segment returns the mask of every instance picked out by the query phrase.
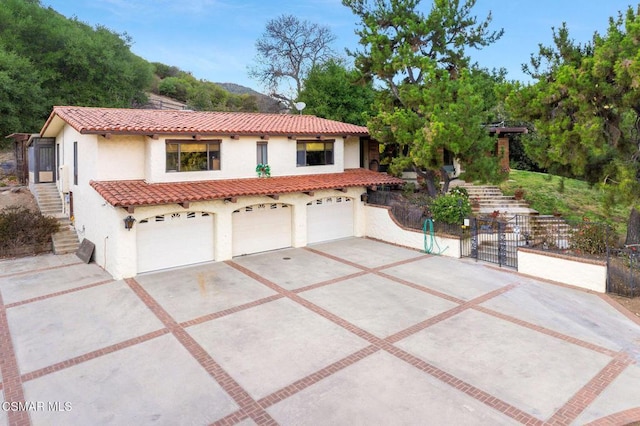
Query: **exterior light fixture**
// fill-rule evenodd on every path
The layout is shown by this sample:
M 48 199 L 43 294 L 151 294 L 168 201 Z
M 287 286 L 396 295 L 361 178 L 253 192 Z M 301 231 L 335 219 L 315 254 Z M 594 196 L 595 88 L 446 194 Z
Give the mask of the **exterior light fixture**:
M 126 230 L 130 231 L 136 221 L 137 220 L 130 215 L 125 218 L 124 219 L 124 225 Z

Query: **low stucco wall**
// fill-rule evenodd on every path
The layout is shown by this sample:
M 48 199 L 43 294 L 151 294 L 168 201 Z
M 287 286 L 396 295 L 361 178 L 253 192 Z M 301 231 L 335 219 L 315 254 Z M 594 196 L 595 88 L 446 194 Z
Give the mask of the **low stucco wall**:
M 573 259 L 566 256 L 550 253 L 543 253 L 522 248 L 518 248 L 518 272 L 524 274 L 578 287 L 597 292 L 606 293 L 606 282 L 607 272 L 606 263 L 594 261 L 578 259 Z
M 372 238 L 406 247 L 417 249 L 422 251 L 425 247 L 424 235 L 422 231 L 403 227 L 395 221 L 391 214 L 390 208 L 383 206 L 365 205 L 364 209 L 365 219 L 365 236 Z M 438 252 L 438 245 L 442 251 L 441 255 L 457 258 L 460 258 L 460 240 L 456 237 L 448 237 L 436 235 L 435 239 L 437 244 L 433 246 L 434 254 Z

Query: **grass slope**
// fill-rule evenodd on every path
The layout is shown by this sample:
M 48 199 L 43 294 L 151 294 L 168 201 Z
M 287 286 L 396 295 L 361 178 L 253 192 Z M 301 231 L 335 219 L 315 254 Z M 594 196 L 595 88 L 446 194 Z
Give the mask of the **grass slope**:
M 590 186 L 587 182 L 541 173 L 515 170 L 511 170 L 508 180 L 502 183 L 500 187 L 506 195 L 512 195 L 519 186 L 525 190 L 524 198 L 530 203 L 531 207 L 541 214 L 551 214 L 558 212 L 568 219 L 578 221 L 586 218 L 591 221 L 606 222 L 614 226 L 618 234 L 624 236 L 631 207 L 616 204 L 611 202 L 602 191 Z

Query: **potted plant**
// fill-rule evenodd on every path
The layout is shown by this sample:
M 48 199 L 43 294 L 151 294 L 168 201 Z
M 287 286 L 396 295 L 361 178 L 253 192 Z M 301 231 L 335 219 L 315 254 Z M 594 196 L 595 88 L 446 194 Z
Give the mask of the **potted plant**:
M 270 177 L 270 166 L 267 164 L 263 164 L 261 163 L 256 166 L 256 172 L 258 175 L 258 177 Z
M 521 200 L 523 199 L 525 194 L 525 190 L 521 187 L 520 187 L 516 189 L 514 193 L 514 196 L 516 200 Z

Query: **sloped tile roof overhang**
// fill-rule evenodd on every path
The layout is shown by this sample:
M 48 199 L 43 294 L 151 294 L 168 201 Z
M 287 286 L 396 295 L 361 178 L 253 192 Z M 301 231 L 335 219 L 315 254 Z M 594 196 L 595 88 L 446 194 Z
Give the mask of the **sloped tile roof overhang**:
M 369 136 L 369 131 L 366 127 L 320 118 L 311 115 L 222 112 L 207 112 L 176 110 L 159 110 L 104 108 L 65 106 L 55 106 L 40 134 L 55 132 L 56 125 L 48 132 L 47 131 L 57 117 L 67 123 L 81 134 L 115 134 L 132 135 L 139 134 L 146 135 L 177 134 L 200 135 L 268 135 L 303 136 Z
M 341 173 L 274 177 L 199 181 L 166 183 L 148 183 L 143 180 L 105 181 L 93 181 L 89 184 L 110 204 L 116 207 L 122 207 L 129 208 L 138 206 L 176 204 L 238 197 L 243 196 L 266 196 L 290 193 L 353 187 L 367 187 L 381 185 L 404 185 L 404 180 L 382 173 L 375 172 L 364 169 L 349 169 Z

